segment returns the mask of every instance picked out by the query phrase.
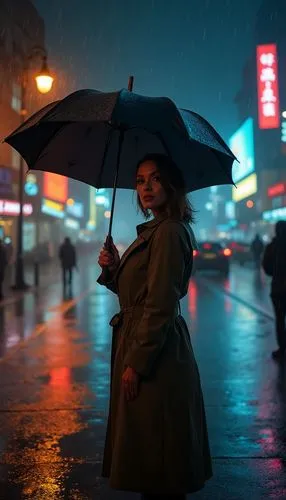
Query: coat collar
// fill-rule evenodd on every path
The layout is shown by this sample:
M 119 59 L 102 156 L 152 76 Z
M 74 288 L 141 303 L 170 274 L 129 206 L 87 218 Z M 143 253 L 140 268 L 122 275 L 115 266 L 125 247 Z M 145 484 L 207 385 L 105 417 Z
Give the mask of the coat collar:
M 121 259 L 119 267 L 116 273 L 115 279 L 117 279 L 120 272 L 127 260 L 134 251 L 140 247 L 146 244 L 153 234 L 156 229 L 162 222 L 169 217 L 166 215 L 160 215 L 150 221 L 141 224 L 136 227 L 138 236 L 137 238 L 126 251 L 123 255 Z M 191 228 L 188 224 L 183 223 L 185 227 L 188 232 L 190 238 L 190 242 L 193 249 L 198 249 L 194 234 Z
M 136 227 L 138 237 L 130 246 L 123 255 L 121 259 L 119 267 L 116 274 L 116 279 L 119 273 L 124 265 L 126 261 L 133 252 L 137 249 L 145 244 L 149 240 L 152 235 L 154 231 L 160 223 L 167 219 L 167 216 L 162 215 L 155 218 L 150 221 L 141 224 Z
M 146 222 L 141 224 L 136 227 L 138 237 L 140 235 L 147 230 L 152 230 L 156 227 L 163 221 L 167 219 L 167 215 L 160 215 L 150 221 Z

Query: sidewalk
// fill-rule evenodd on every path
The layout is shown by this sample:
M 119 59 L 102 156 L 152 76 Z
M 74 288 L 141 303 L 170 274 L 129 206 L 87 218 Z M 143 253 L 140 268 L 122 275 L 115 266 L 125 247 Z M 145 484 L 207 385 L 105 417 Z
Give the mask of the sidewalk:
M 216 276 L 200 275 L 200 279 L 203 279 L 209 288 L 216 293 L 226 295 L 251 309 L 261 314 L 270 320 L 274 320 L 274 316 L 270 294 L 271 278 L 265 275 L 262 269 L 258 270 L 249 265 L 243 266 L 233 263 L 231 266 L 231 270 L 229 278 L 222 284 L 219 276 Z
M 270 318 L 274 318 L 270 294 L 271 278 L 266 275 L 262 269 L 256 269 L 251 266 L 245 266 L 233 265 L 229 285 L 226 289 L 226 292 L 232 294 L 238 298 L 243 302 L 256 308 Z
M 57 261 L 52 261 L 40 267 L 39 287 L 31 286 L 25 291 L 13 291 L 6 283 L 5 297 L 0 303 L 0 364 L 3 357 L 11 353 L 35 334 L 39 334 L 45 327 L 47 321 L 58 311 L 65 311 L 66 307 L 72 303 L 73 297 L 79 295 L 81 291 L 82 279 L 81 275 L 75 271 L 73 282 L 73 295 L 69 297 L 63 297 L 61 267 Z M 33 284 L 33 267 L 28 265 L 25 269 L 25 279 L 28 284 Z
M 38 267 L 39 279 L 39 283 L 37 288 L 35 285 L 35 268 L 33 264 L 28 263 L 24 265 L 24 276 L 25 282 L 30 286 L 29 291 L 34 291 L 38 288 L 46 287 L 52 284 L 58 283 L 61 279 L 60 268 L 59 262 L 55 259 L 44 263 L 40 263 Z M 24 296 L 26 292 L 13 290 L 15 268 L 15 264 L 11 264 L 13 265 L 9 265 L 6 271 L 3 289 L 4 297 L 3 301 L 0 301 L 0 307 L 4 305 L 18 300 Z
M 8 315 L 7 329 L 16 308 L 25 308 L 24 329 L 19 343 L 0 362 L 0 500 L 139 500 L 139 495 L 112 491 L 100 476 L 109 400 L 111 330 L 108 321 L 119 308 L 115 295 L 95 283 L 99 270 L 96 265 L 86 263 L 77 279 L 75 288 L 76 298 L 66 302 L 60 301 L 61 285 L 54 285 L 38 294 L 27 294 L 24 300 L 1 310 Z M 215 293 L 219 285 L 205 286 L 204 279 L 197 277 L 191 282 L 189 295 L 182 302 L 182 313 L 190 324 L 192 342 L 199 366 L 205 402 L 214 472 L 214 477 L 201 492 L 188 498 L 202 500 L 245 500 L 286 499 L 285 467 L 286 459 L 285 413 L 286 409 L 286 369 L 272 361 L 270 354 L 273 343 L 273 323 L 259 314 L 244 307 L 236 300 L 226 296 L 220 280 L 221 292 Z M 9 329 L 11 343 L 19 334 L 19 324 Z M 234 283 L 242 276 L 239 270 Z M 28 321 L 35 323 L 34 331 Z

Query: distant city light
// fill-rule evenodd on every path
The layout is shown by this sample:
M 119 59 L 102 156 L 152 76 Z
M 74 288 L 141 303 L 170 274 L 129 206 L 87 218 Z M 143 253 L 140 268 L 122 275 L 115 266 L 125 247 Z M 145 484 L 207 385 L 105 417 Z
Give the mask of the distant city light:
M 211 202 L 207 202 L 205 206 L 206 210 L 211 211 L 213 207 L 213 204 Z
M 80 226 L 79 222 L 77 220 L 69 219 L 71 218 L 66 218 L 65 221 L 65 226 L 69 228 L 79 230 Z
M 246 203 L 247 208 L 253 208 L 254 206 L 254 202 L 252 200 L 248 200 Z
M 109 205 L 109 202 L 107 197 L 102 195 L 100 195 L 95 197 L 95 201 L 97 205 L 102 205 L 106 207 Z
M 111 216 L 111 212 L 109 211 L 105 211 L 104 213 L 104 217 L 109 219 Z
M 281 141 L 284 143 L 286 143 L 286 122 L 284 119 L 281 124 Z M 286 113 L 285 110 L 282 114 L 283 117 L 286 118 Z M 285 116 L 283 115 L 284 113 L 285 115 Z
M 286 111 L 283 111 L 282 113 L 282 117 L 285 118 L 286 118 Z
M 235 203 L 232 201 L 227 201 L 225 205 L 225 214 L 228 220 L 229 219 L 234 219 L 235 217 Z
M 263 212 L 262 217 L 263 215 L 263 220 L 265 220 L 271 222 L 278 222 L 276 221 L 285 219 L 286 215 L 286 207 L 282 207 L 282 208 L 271 210 Z
M 86 226 L 88 230 L 92 230 L 95 229 L 96 226 L 96 222 L 92 220 L 91 220 L 89 221 L 88 221 Z

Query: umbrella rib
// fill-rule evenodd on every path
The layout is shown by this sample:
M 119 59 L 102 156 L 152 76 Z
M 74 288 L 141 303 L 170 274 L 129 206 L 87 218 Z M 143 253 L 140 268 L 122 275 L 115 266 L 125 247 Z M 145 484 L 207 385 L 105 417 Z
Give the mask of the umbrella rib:
M 114 129 L 111 127 L 110 126 L 108 133 L 107 141 L 106 142 L 103 156 L 102 161 L 100 172 L 99 172 L 96 184 L 96 185 L 100 186 L 98 188 L 99 190 L 101 187 L 102 176 L 104 168 L 106 158 L 111 141 L 111 139 L 112 133 Z M 109 125 L 108 122 L 107 125 Z
M 167 154 L 171 159 L 172 157 L 172 155 L 164 139 L 161 134 L 161 133 L 158 132 L 154 134 L 158 137 L 162 144 Z
M 33 163 L 34 165 L 47 154 L 45 151 L 46 148 L 52 139 L 54 139 L 59 133 L 67 124 L 65 123 L 61 123 L 60 127 L 58 128 L 54 134 L 50 137 L 49 137 L 44 146 L 42 149 L 42 150 L 36 158 L 36 159 Z M 35 167 L 30 167 L 33 168 Z
M 193 114 L 194 116 L 200 120 L 201 120 L 210 127 L 211 131 L 214 135 L 219 144 L 225 148 L 226 148 L 227 152 L 225 154 L 237 160 L 235 156 L 229 147 L 222 138 L 214 127 L 203 117 L 197 113 L 193 111 L 189 111 L 188 109 L 182 108 L 181 109 L 182 111 Z M 210 147 L 208 144 L 201 142 L 201 144 L 206 145 L 204 146 Z
M 129 127 L 127 128 L 127 132 L 131 131 L 129 130 L 134 130 L 138 129 L 139 130 L 143 130 L 149 134 L 153 135 L 158 137 L 164 148 L 167 154 L 171 159 L 172 157 L 172 155 L 165 141 L 160 132 L 151 132 L 147 129 L 145 127 L 135 126 L 133 127 Z
M 233 184 L 236 188 L 237 187 L 234 183 L 231 175 L 224 166 L 220 160 L 218 156 L 218 152 L 215 150 L 211 148 L 209 148 L 217 159 L 219 164 L 221 168 L 229 179 L 230 179 L 232 186 Z M 234 159 L 233 160 L 234 162 Z
M 233 181 L 232 177 L 229 173 L 224 167 L 221 163 L 221 162 L 218 156 L 218 151 L 217 153 L 214 149 L 210 148 L 206 145 L 201 144 L 203 145 L 202 146 L 208 147 L 209 150 L 214 154 L 218 161 L 220 166 L 233 185 L 236 187 L 235 183 Z M 172 158 L 172 156 L 168 147 L 161 134 L 159 133 L 156 134 L 163 145 L 169 157 Z

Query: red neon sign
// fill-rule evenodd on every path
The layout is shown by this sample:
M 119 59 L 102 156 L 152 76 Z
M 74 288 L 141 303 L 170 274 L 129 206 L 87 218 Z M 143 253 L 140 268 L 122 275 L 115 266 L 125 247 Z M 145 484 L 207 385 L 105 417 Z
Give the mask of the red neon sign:
M 56 174 L 48 172 L 44 172 L 44 184 L 43 191 L 44 197 L 53 200 L 58 201 L 62 203 L 65 203 L 68 197 L 68 180 L 66 177 Z
M 286 182 L 281 182 L 283 183 L 280 183 L 270 186 L 267 191 L 268 197 L 272 198 L 273 197 L 280 196 L 286 194 Z
M 261 45 L 257 46 L 257 75 L 258 97 L 258 107 L 259 129 L 269 129 L 278 128 L 280 125 L 280 110 L 279 101 L 278 78 L 277 49 L 276 44 L 272 44 L 268 45 Z

